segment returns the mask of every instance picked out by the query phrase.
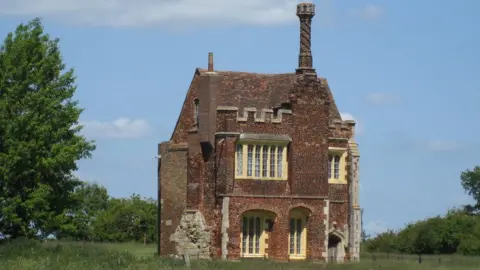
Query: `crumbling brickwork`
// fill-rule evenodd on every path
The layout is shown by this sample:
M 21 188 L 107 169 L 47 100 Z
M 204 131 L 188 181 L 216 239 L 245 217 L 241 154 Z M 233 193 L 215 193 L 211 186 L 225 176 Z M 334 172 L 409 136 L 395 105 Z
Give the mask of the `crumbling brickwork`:
M 354 141 L 354 121 L 342 121 L 326 78 L 318 78 L 314 68 L 310 46 L 310 30 L 314 9 L 314 4 L 299 4 L 297 10 L 301 25 L 301 47 L 298 67 L 295 73 L 279 74 L 260 74 L 214 70 L 213 55 L 209 54 L 208 70 L 197 69 L 187 94 L 175 128 L 170 141 L 160 144 L 159 181 L 159 199 L 161 203 L 159 255 L 178 255 L 184 252 L 193 252 L 205 258 L 239 259 L 247 254 L 242 238 L 247 234 L 252 234 L 253 226 L 247 233 L 243 218 L 247 213 L 261 213 L 262 221 L 257 241 L 248 248 L 256 251 L 258 255 L 278 260 L 302 259 L 342 261 L 351 257 L 358 258 L 359 239 L 358 202 L 358 174 L 359 160 L 358 147 Z M 270 180 L 242 178 L 236 174 L 236 145 L 244 137 L 262 144 L 283 141 L 287 152 L 285 165 L 288 172 L 287 178 Z M 346 150 L 341 170 L 345 171 L 345 182 L 329 183 L 329 154 L 332 147 Z M 302 221 L 302 226 L 291 224 Z M 299 231 L 292 231 L 293 226 Z M 294 233 L 296 241 L 292 242 Z

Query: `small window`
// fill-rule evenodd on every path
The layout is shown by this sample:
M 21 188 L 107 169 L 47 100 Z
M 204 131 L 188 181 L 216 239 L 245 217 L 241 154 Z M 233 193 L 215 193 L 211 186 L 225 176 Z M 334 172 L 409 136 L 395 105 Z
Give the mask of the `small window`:
M 200 99 L 196 98 L 194 100 L 194 118 L 195 124 L 198 124 L 199 122 L 199 100 Z
M 345 161 L 345 151 L 338 150 L 336 151 L 330 151 L 329 155 L 328 156 L 328 176 L 329 182 L 342 183 L 346 183 L 345 176 L 346 178 Z

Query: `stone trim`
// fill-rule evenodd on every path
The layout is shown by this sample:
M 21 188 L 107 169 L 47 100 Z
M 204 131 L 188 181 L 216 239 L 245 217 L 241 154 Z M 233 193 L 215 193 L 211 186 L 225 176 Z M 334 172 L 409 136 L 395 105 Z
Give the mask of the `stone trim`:
M 325 199 L 328 197 L 326 196 L 312 196 L 292 195 L 264 195 L 244 194 L 233 194 L 229 193 L 231 194 L 217 194 L 217 196 L 222 197 L 231 197 L 250 198 L 270 198 L 289 199 Z
M 292 138 L 288 135 L 267 134 L 246 133 L 241 133 L 239 136 L 239 140 L 242 141 L 260 141 L 279 142 L 291 142 Z
M 351 155 L 355 157 L 359 157 L 360 155 L 358 145 L 353 138 L 349 140 L 349 146 Z
M 170 144 L 168 148 L 168 152 L 179 151 L 189 150 L 188 149 L 188 144 L 186 143 L 180 143 L 178 144 Z
M 335 119 L 331 121 L 330 120 L 329 129 L 334 130 L 350 130 L 352 129 L 350 128 L 355 126 L 355 121 L 351 120 L 347 120 L 343 121 L 339 119 Z
M 228 245 L 229 239 L 228 230 L 230 226 L 229 219 L 229 213 L 230 209 L 229 208 L 230 198 L 228 197 L 224 197 L 222 201 L 222 208 L 221 213 L 222 217 L 221 226 L 221 258 L 222 260 L 226 260 L 228 256 Z
M 324 219 L 324 223 L 323 221 L 324 227 L 324 250 L 322 253 L 323 259 L 324 257 L 325 262 L 327 262 L 329 261 L 328 254 L 328 244 L 329 220 L 329 205 L 330 201 L 329 200 L 325 200 L 325 205 L 323 209 Z
M 219 111 L 237 111 L 237 122 L 247 122 L 249 113 L 252 112 L 254 113 L 254 122 L 265 123 L 265 122 L 278 123 L 282 123 L 283 119 L 283 114 L 292 114 L 292 110 L 283 109 L 279 109 L 276 116 L 273 115 L 274 111 L 271 109 L 264 108 L 260 110 L 254 107 L 245 107 L 241 113 L 239 108 L 235 106 L 218 106 L 216 110 Z

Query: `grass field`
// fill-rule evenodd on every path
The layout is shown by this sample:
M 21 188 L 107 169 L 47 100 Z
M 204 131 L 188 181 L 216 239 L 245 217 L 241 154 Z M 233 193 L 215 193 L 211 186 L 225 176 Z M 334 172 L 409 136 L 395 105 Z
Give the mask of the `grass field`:
M 185 269 L 183 262 L 178 260 L 172 260 L 160 259 L 154 255 L 156 246 L 130 243 L 118 244 L 105 244 L 70 242 L 49 242 L 40 244 L 28 241 L 17 243 L 0 245 L 0 269 L 5 270 L 52 269 L 50 270 L 110 269 Z M 321 269 L 344 270 L 405 270 L 409 269 L 416 270 L 472 270 L 480 269 L 480 258 L 456 256 L 422 256 L 422 264 L 418 264 L 418 256 L 405 256 L 380 254 L 372 256 L 372 254 L 364 254 L 362 262 L 353 264 L 341 264 L 337 265 L 331 264 L 326 266 L 309 262 L 279 263 L 266 260 L 243 261 L 238 262 L 204 261 L 192 261 L 191 269 L 226 269 L 239 270 L 246 269 L 251 270 L 262 269 Z

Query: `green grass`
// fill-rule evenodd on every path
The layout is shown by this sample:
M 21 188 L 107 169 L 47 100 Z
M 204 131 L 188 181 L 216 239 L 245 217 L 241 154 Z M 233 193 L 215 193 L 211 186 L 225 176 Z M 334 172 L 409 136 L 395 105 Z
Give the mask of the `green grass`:
M 85 269 L 89 270 L 106 269 L 185 269 L 182 261 L 162 259 L 154 256 L 156 249 L 154 245 L 145 245 L 132 243 L 114 244 L 83 243 L 75 242 L 59 242 L 53 241 L 40 244 L 32 241 L 23 241 L 10 244 L 0 244 L 0 270 L 23 270 L 36 269 L 40 270 L 47 269 L 52 270 Z M 322 264 L 317 264 L 310 262 L 279 263 L 266 260 L 254 260 L 238 262 L 206 261 L 192 261 L 191 269 L 229 269 L 233 270 L 270 269 L 320 269 L 343 270 L 405 270 L 409 269 L 416 270 L 467 270 L 480 269 L 480 258 L 456 256 L 423 256 L 423 263 L 418 265 L 418 257 L 410 255 L 401 257 L 397 255 L 391 255 L 377 254 L 377 260 L 373 262 L 371 254 L 365 254 L 361 263 L 351 264 L 328 265 L 325 269 Z

